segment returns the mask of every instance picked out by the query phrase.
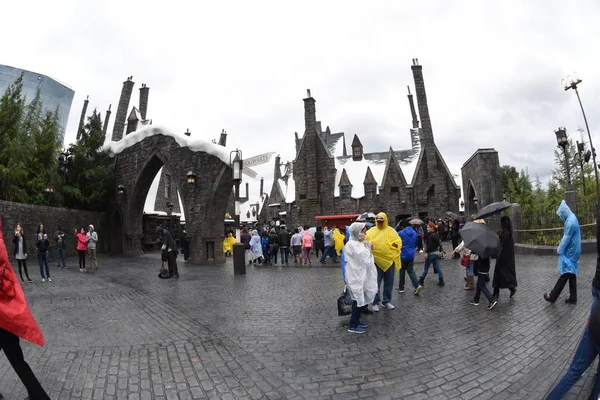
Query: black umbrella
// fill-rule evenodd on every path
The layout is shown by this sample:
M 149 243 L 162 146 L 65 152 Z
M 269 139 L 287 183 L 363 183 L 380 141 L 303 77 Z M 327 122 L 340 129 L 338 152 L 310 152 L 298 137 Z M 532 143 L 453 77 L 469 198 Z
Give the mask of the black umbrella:
M 495 231 L 485 224 L 480 223 L 468 222 L 464 226 L 460 233 L 466 247 L 481 258 L 495 258 L 500 252 L 502 248 L 500 240 Z
M 500 213 L 508 208 L 513 207 L 511 203 L 504 201 L 492 203 L 484 207 L 475 214 L 473 218 L 476 219 L 481 219 L 489 217 Z
M 458 215 L 456 213 L 449 211 L 447 211 L 446 214 L 447 215 L 454 219 L 458 219 Z

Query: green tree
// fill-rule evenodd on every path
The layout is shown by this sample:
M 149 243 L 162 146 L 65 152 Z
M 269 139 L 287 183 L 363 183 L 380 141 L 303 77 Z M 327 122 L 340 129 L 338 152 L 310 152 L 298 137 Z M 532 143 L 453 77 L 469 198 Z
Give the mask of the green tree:
M 44 191 L 47 184 L 56 184 L 59 180 L 57 171 L 58 161 L 57 163 L 58 151 L 57 144 L 60 132 L 60 126 L 57 112 L 47 110 L 39 123 L 39 127 L 31 132 L 32 152 L 31 159 L 29 164 L 30 180 L 30 202 L 36 204 L 40 204 L 46 201 L 44 197 Z M 49 199 L 53 205 L 62 203 L 56 196 L 60 192 L 55 189 L 55 195 Z

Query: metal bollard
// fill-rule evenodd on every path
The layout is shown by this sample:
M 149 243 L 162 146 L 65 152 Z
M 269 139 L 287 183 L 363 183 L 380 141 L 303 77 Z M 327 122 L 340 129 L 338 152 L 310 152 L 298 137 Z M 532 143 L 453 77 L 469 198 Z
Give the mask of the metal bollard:
M 245 246 L 241 243 L 237 243 L 233 245 L 233 257 L 234 275 L 242 275 L 246 274 Z

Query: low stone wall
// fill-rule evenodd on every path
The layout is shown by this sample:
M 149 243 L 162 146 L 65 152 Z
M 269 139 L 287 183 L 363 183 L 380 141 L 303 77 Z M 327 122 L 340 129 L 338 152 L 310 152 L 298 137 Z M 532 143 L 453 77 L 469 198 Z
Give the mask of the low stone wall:
M 515 253 L 518 254 L 528 255 L 551 256 L 557 256 L 557 246 L 527 245 L 529 244 L 515 243 Z M 596 240 L 582 240 L 581 246 L 582 248 L 582 254 L 594 254 L 597 252 L 596 245 Z
M 99 236 L 97 251 L 101 253 L 107 251 L 109 233 L 105 213 L 26 204 L 4 201 L 0 201 L 0 218 L 2 222 L 2 229 L 9 255 L 13 256 L 13 245 L 11 241 L 14 236 L 14 228 L 17 223 L 22 224 L 27 242 L 30 263 L 35 253 L 34 235 L 40 222 L 45 226 L 45 230 L 49 237 L 52 248 L 51 253 L 51 259 L 55 260 L 55 243 L 52 237 L 59 227 L 66 233 L 67 245 L 67 256 L 76 256 L 76 239 L 73 232 L 75 228 L 87 227 L 92 223 Z

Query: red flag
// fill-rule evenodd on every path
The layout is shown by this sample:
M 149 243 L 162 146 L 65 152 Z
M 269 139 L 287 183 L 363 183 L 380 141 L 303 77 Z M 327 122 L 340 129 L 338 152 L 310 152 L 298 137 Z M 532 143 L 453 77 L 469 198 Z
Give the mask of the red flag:
M 0 328 L 12 333 L 21 338 L 41 346 L 45 345 L 43 334 L 32 315 L 28 306 L 23 290 L 9 261 L 8 255 L 2 232 L 2 224 L 0 219 Z

